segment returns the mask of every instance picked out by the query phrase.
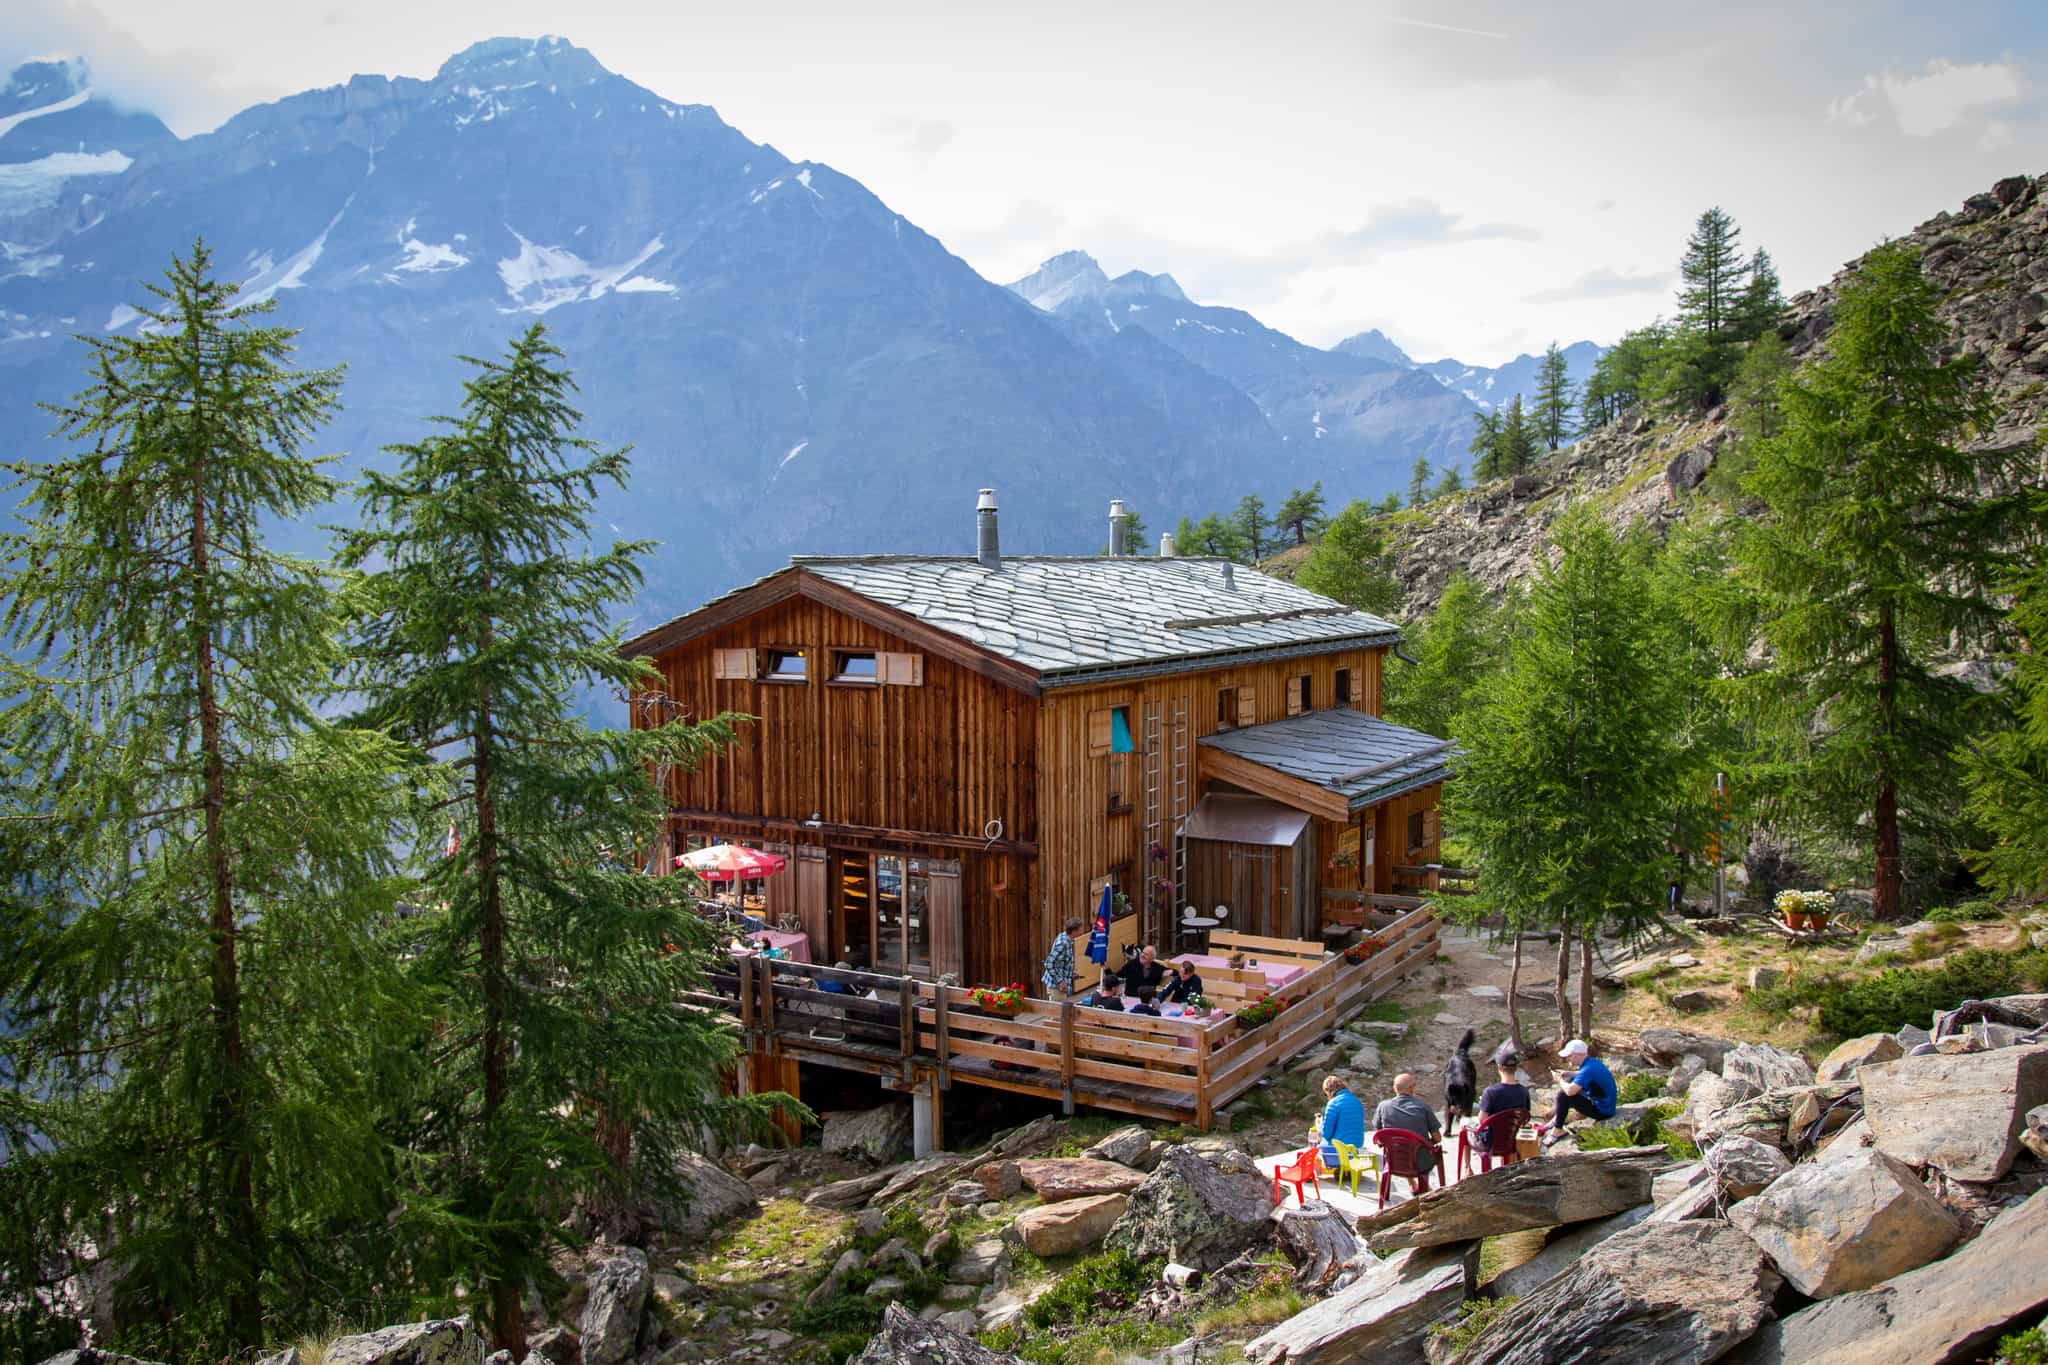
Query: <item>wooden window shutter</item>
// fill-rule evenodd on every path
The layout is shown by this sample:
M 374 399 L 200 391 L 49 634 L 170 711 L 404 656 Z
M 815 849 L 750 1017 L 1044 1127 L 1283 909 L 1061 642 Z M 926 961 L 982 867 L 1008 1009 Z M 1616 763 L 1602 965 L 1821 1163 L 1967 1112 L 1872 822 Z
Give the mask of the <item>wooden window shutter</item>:
M 961 864 L 956 860 L 926 860 L 924 865 L 928 883 L 927 909 L 931 917 L 932 968 L 936 975 L 951 973 L 964 981 Z
M 790 871 L 785 875 L 770 876 L 764 883 L 764 916 L 771 928 L 779 928 L 782 917 L 797 914 L 794 871 Z M 793 846 L 786 842 L 763 842 L 763 851 L 794 861 Z
M 923 684 L 923 654 L 890 652 L 879 655 L 879 681 L 886 685 L 919 686 Z
M 713 650 L 713 679 L 752 679 L 756 673 L 755 651 L 747 648 L 730 648 Z
M 800 846 L 796 849 L 795 888 L 796 909 L 812 947 L 813 960 L 830 964 L 844 946 L 831 940 L 827 906 L 827 852 L 822 846 Z M 778 879 L 770 877 L 770 885 Z
M 1091 757 L 1109 754 L 1112 743 L 1113 724 L 1110 708 L 1089 711 L 1087 718 L 1088 751 Z
M 1440 808 L 1432 807 L 1425 812 L 1424 827 L 1424 840 L 1426 845 L 1434 845 L 1439 842 L 1440 832 Z
M 1256 690 L 1250 687 L 1239 687 L 1237 700 L 1238 708 L 1237 724 L 1241 727 L 1248 727 L 1257 724 Z
M 1289 678 L 1286 683 L 1286 714 L 1291 717 L 1301 714 L 1303 709 L 1302 698 L 1302 678 Z

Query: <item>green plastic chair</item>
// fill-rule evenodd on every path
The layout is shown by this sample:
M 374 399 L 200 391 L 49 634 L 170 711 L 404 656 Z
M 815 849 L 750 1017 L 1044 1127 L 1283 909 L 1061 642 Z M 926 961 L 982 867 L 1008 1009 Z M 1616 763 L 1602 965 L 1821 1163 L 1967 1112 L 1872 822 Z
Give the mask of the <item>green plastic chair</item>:
M 1348 1178 L 1352 1195 L 1357 1197 L 1360 1178 L 1369 1174 L 1377 1186 L 1379 1160 L 1377 1151 L 1361 1152 L 1357 1146 L 1340 1141 L 1330 1143 L 1338 1153 L 1340 1161 L 1337 1182 L 1340 1186 Z

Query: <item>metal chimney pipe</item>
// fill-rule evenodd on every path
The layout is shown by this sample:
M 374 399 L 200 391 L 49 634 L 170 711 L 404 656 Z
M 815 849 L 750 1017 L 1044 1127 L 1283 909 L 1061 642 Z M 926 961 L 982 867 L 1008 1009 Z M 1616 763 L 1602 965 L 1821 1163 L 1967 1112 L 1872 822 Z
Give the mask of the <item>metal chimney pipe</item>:
M 1163 532 L 1160 537 L 1159 548 L 1159 556 L 1163 558 L 1175 557 L 1176 551 L 1176 543 L 1172 532 Z
M 1234 564 L 1226 560 L 1222 566 L 1222 585 L 1225 590 L 1235 590 Z
M 1110 505 L 1109 515 L 1110 527 L 1110 547 L 1109 552 L 1111 557 L 1126 557 L 1129 552 L 1127 541 L 1126 521 L 1127 513 L 1124 502 L 1120 499 L 1113 499 Z
M 979 489 L 977 504 L 977 560 L 984 569 L 997 570 L 1001 565 L 995 492 L 990 488 Z

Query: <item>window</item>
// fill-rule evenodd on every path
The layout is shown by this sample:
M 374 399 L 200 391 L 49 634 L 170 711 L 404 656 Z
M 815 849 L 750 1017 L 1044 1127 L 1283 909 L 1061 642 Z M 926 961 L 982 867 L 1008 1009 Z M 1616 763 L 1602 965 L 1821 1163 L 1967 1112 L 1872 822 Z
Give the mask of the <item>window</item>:
M 1218 730 L 1226 730 L 1236 727 L 1238 716 L 1238 707 L 1237 689 L 1228 687 L 1218 689 L 1216 723 Z
M 1411 854 L 1423 848 L 1427 841 L 1427 824 L 1425 811 L 1417 811 L 1409 815 L 1407 823 L 1407 835 L 1408 849 Z
M 761 681 L 800 682 L 807 680 L 807 658 L 804 650 L 795 648 L 770 648 L 762 652 L 762 661 Z
M 1348 668 L 1340 668 L 1335 671 L 1334 690 L 1334 701 L 1337 706 L 1349 706 L 1353 703 L 1352 686 L 1352 670 Z
M 931 974 L 931 935 L 930 886 L 924 860 L 880 853 L 874 859 L 874 908 L 873 937 L 875 970 L 885 974 Z
M 1087 716 L 1087 735 L 1090 755 L 1127 754 L 1135 751 L 1130 727 L 1128 706 L 1093 709 Z
M 879 682 L 878 655 L 872 651 L 842 651 L 834 651 L 834 668 L 831 680 L 836 683 L 854 683 L 873 684 Z

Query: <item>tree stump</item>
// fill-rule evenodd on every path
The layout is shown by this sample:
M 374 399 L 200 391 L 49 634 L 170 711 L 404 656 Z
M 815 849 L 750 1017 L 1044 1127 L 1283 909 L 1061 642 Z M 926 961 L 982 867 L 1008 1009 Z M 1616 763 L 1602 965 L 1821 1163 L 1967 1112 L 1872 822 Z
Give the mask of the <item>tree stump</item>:
M 1321 1200 L 1316 1200 L 1294 1208 L 1283 1208 L 1276 1216 L 1276 1234 L 1281 1250 L 1295 1266 L 1297 1283 L 1307 1286 L 1322 1285 L 1361 1250 L 1353 1228 L 1341 1212 Z

